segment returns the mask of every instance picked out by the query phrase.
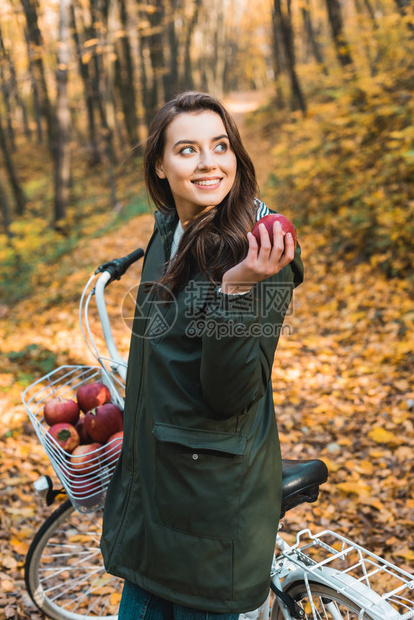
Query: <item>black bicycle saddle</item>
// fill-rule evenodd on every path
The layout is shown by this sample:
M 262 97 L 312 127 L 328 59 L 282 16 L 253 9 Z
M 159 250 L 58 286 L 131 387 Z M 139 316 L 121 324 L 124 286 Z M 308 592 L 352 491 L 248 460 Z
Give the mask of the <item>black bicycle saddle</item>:
M 308 460 L 298 460 L 282 459 L 282 496 L 281 519 L 286 512 L 296 506 L 306 502 L 315 502 L 318 497 L 320 485 L 327 481 L 328 477 L 328 469 L 324 462 L 318 459 Z

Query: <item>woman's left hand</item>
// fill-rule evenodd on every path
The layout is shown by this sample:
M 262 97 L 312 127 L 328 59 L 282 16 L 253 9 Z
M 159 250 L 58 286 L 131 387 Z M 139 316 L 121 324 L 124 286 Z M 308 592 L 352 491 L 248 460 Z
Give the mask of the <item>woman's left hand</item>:
M 221 289 L 223 293 L 240 293 L 248 291 L 256 283 L 262 281 L 277 273 L 293 260 L 295 248 L 292 235 L 289 233 L 285 235 L 282 230 L 280 223 L 276 221 L 273 226 L 273 246 L 267 230 L 264 224 L 259 224 L 260 238 L 260 247 L 255 237 L 251 232 L 247 233 L 249 244 L 247 256 L 239 263 L 224 273 L 222 280 L 222 284 Z

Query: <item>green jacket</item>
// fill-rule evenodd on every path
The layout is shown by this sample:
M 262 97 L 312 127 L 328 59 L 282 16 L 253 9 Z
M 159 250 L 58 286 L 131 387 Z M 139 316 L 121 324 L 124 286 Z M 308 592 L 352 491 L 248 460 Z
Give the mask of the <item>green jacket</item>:
M 161 597 L 186 606 L 221 613 L 242 613 L 259 607 L 268 595 L 272 560 L 281 504 L 281 457 L 272 394 L 271 371 L 280 330 L 295 286 L 303 281 L 303 267 L 298 244 L 294 261 L 273 277 L 255 285 L 247 295 L 227 296 L 210 286 L 206 277 L 199 273 L 171 304 L 163 306 L 144 290 L 144 283 L 160 278 L 162 265 L 169 257 L 173 235 L 178 219 L 177 214 L 167 217 L 156 211 L 154 230 L 146 250 L 133 327 L 127 373 L 123 448 L 106 496 L 101 547 L 107 572 L 128 580 Z

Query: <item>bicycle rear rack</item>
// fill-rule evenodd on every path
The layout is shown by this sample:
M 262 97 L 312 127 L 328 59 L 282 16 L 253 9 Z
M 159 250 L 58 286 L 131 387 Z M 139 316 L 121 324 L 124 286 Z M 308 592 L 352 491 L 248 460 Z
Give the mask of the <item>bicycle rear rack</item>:
M 306 570 L 309 580 L 314 576 L 315 580 L 323 582 L 326 575 L 326 584 L 332 586 L 334 581 L 337 591 L 348 597 L 353 598 L 357 595 L 366 599 L 364 603 L 365 611 L 381 614 L 381 606 L 385 601 L 395 609 L 395 620 L 408 620 L 414 618 L 414 575 L 398 567 L 339 534 L 330 530 L 326 530 L 314 535 L 306 528 L 297 534 L 295 544 L 282 550 L 278 560 L 281 569 L 280 557 Z M 388 616 L 385 620 L 394 620 Z

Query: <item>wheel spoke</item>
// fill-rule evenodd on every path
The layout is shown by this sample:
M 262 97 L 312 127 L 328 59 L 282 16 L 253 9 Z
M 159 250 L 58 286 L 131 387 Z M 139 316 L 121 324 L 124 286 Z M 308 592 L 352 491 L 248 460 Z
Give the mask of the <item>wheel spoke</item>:
M 90 617 L 99 620 L 117 617 L 117 597 L 112 596 L 122 590 L 122 580 L 106 573 L 99 546 L 101 529 L 100 525 L 101 513 L 90 515 L 75 513 L 70 502 L 66 502 L 51 515 L 36 535 L 28 554 L 25 570 L 25 578 L 29 593 L 36 604 L 47 616 L 56 620 L 85 620 Z
M 311 599 L 304 582 L 298 582 L 291 585 L 286 591 L 299 605 L 304 610 L 305 614 L 304 620 L 359 620 L 360 616 L 361 608 L 358 603 L 337 592 L 329 587 L 318 583 L 309 583 Z M 272 606 L 271 620 L 283 620 L 283 615 L 279 607 L 277 602 Z M 372 620 L 371 615 L 363 615 L 368 620 Z

